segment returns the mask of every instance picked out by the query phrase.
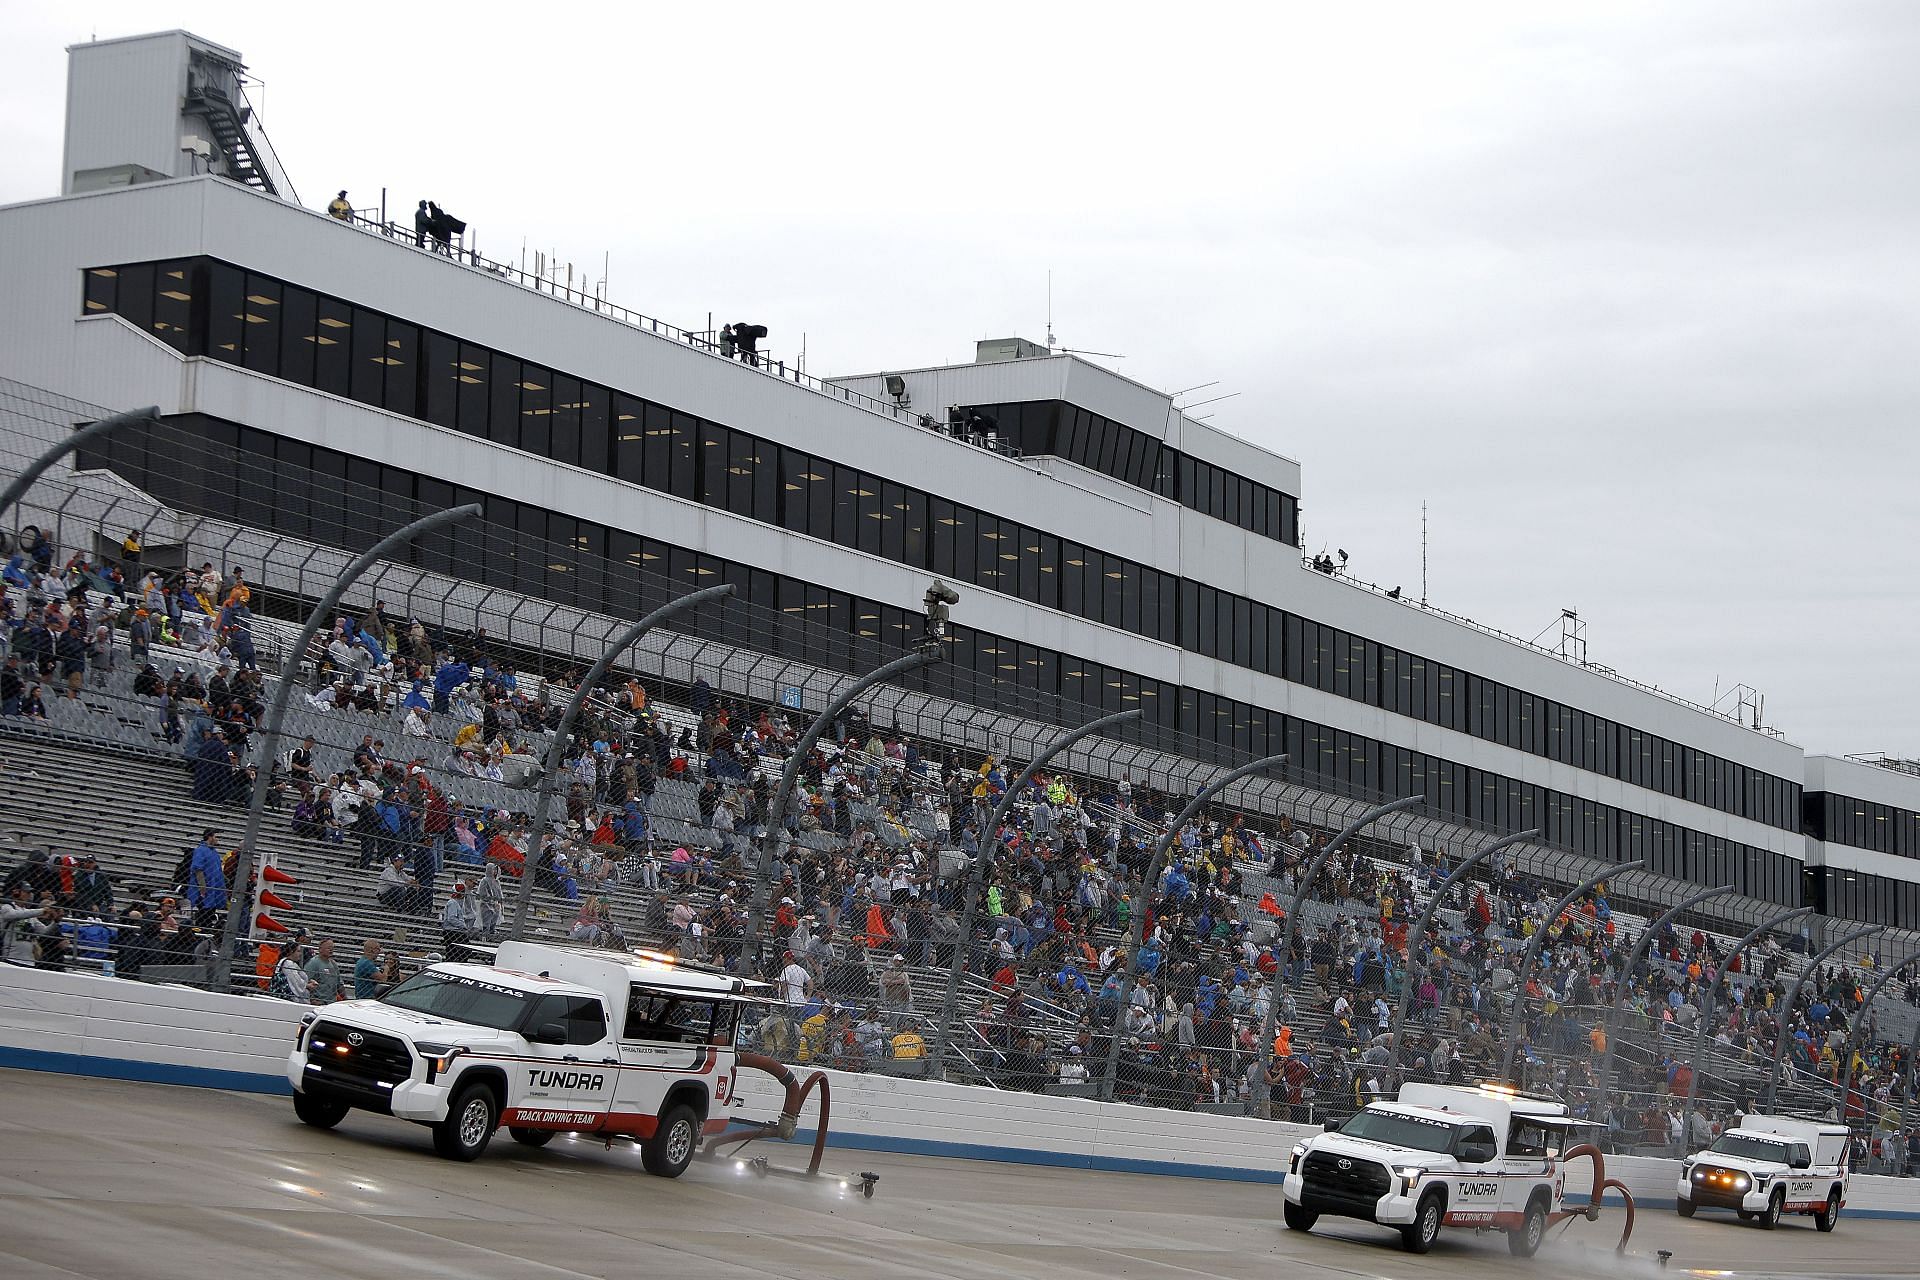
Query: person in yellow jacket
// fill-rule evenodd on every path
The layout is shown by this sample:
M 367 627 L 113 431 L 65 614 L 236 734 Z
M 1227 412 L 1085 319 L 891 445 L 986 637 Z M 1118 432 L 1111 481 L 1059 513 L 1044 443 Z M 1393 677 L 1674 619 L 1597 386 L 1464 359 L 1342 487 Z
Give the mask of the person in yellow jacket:
M 924 1039 L 909 1025 L 893 1036 L 891 1043 L 891 1054 L 894 1059 L 923 1059 L 927 1050 Z
M 828 1053 L 828 1015 L 823 1005 L 820 1010 L 802 1022 L 796 1059 L 803 1063 L 825 1058 Z

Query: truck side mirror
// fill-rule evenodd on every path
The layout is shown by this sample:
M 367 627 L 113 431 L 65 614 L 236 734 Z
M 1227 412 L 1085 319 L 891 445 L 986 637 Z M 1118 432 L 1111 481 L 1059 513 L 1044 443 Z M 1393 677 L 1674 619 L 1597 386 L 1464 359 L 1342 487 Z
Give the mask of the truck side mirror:
M 1498 1155 L 1497 1148 L 1492 1144 L 1481 1142 L 1467 1142 L 1462 1144 L 1460 1151 L 1460 1160 L 1469 1163 L 1486 1163 L 1495 1160 Z
M 1803 1170 L 1811 1167 L 1811 1162 L 1809 1158 L 1805 1156 L 1797 1155 L 1790 1160 L 1790 1169 L 1797 1170 Z
M 1333 1120 L 1324 1121 L 1323 1128 L 1323 1132 L 1338 1132 L 1340 1127 L 1340 1122 Z
M 563 1045 L 567 1043 L 568 1035 L 564 1024 L 557 1021 L 541 1024 L 531 1038 L 535 1043 L 551 1045 Z

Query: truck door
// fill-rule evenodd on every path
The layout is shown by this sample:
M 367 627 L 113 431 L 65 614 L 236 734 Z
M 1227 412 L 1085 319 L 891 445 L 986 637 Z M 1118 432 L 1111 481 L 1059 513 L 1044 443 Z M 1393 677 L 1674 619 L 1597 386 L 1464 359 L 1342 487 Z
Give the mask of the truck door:
M 1535 1120 L 1522 1115 L 1511 1118 L 1502 1166 L 1502 1212 L 1517 1214 L 1523 1213 L 1534 1188 L 1550 1180 L 1551 1164 L 1548 1128 Z
M 539 997 L 526 1022 L 526 1056 L 515 1065 L 514 1091 L 502 1121 L 514 1127 L 569 1129 L 597 1128 L 610 1108 L 619 1069 L 603 1001 L 590 996 L 548 995 Z M 541 1031 L 557 1026 L 565 1033 L 561 1044 L 539 1039 Z
M 615 1131 L 650 1137 L 669 1088 L 690 1077 L 699 1079 L 710 1096 L 709 1115 L 714 1112 L 711 1095 L 720 1088 L 717 1076 L 718 1055 L 712 1041 L 724 1008 L 726 1028 L 731 1029 L 731 1006 L 688 994 L 653 991 L 636 985 L 632 987 L 618 1045 L 620 1069 L 609 1124 Z
M 1504 1179 L 1499 1177 L 1500 1162 L 1497 1156 L 1491 1160 L 1470 1159 L 1469 1156 L 1499 1151 L 1494 1129 L 1487 1124 L 1472 1124 L 1463 1129 L 1455 1142 L 1454 1153 L 1461 1165 L 1461 1171 L 1451 1179 L 1447 1223 L 1466 1226 L 1490 1226 L 1502 1204 Z

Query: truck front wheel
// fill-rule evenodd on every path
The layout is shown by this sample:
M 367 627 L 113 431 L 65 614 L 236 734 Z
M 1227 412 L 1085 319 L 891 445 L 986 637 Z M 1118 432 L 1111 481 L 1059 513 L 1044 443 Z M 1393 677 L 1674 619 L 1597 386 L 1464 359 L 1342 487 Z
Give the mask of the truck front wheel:
M 336 1126 L 346 1115 L 351 1108 L 346 1102 L 312 1091 L 296 1091 L 294 1095 L 294 1109 L 297 1117 L 305 1124 L 323 1130 Z
M 447 1118 L 432 1126 L 436 1151 L 444 1157 L 461 1161 L 471 1161 L 478 1158 L 486 1149 L 498 1124 L 498 1108 L 493 1093 L 485 1084 L 474 1082 L 457 1091 L 449 1107 Z
M 1424 1254 L 1429 1251 L 1439 1236 L 1444 1211 L 1440 1193 L 1431 1193 L 1420 1202 L 1414 1222 L 1401 1228 L 1403 1246 L 1409 1253 Z
M 693 1109 L 685 1105 L 677 1105 L 667 1109 L 661 1116 L 654 1134 L 644 1144 L 642 1150 L 643 1165 L 648 1172 L 658 1176 L 676 1178 L 682 1174 L 691 1162 L 700 1135 L 700 1122 Z
M 1778 1224 L 1782 1215 L 1784 1206 L 1784 1190 L 1776 1189 L 1768 1203 L 1767 1207 L 1756 1215 L 1758 1226 L 1764 1230 L 1773 1230 Z
M 1530 1258 L 1537 1252 L 1544 1238 L 1547 1222 L 1546 1206 L 1537 1198 L 1528 1206 L 1521 1226 L 1508 1232 L 1508 1243 L 1511 1254 L 1517 1257 Z
M 1283 1221 L 1289 1229 L 1305 1232 L 1310 1231 L 1317 1222 L 1318 1214 L 1302 1205 L 1283 1200 Z
M 1684 1219 L 1692 1219 L 1695 1214 L 1695 1204 L 1691 1199 L 1681 1198 L 1677 1200 L 1677 1210 L 1680 1217 Z

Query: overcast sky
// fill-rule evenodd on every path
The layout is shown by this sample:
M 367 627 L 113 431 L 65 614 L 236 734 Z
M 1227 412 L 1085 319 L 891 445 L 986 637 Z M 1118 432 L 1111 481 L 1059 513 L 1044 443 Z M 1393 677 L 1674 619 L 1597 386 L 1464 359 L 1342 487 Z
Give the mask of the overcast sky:
M 266 87 L 262 119 L 307 204 L 349 187 L 355 203 L 403 210 L 428 195 L 471 222 L 483 252 L 549 249 L 596 279 L 607 254 L 614 301 L 695 328 L 712 312 L 760 320 L 783 356 L 806 335 L 809 371 L 826 375 L 969 359 L 978 336 L 1044 336 L 1048 269 L 1062 343 L 1127 356 L 1113 367 L 1162 389 L 1219 380 L 1216 424 L 1303 462 L 1306 548 L 1345 547 L 1361 577 L 1419 591 L 1421 500 L 1430 504 L 1432 603 L 1529 638 L 1571 605 L 1588 621 L 1591 659 L 1701 703 L 1740 681 L 1765 693 L 1767 719 L 1810 750 L 1920 755 L 1920 691 L 1911 654 L 1916 619 L 1920 256 L 1920 6 L 1898 3 L 1260 5 L 1234 14 L 1215 6 L 919 5 L 339 6 L 148 3 L 9 6 L 0 18 L 0 201 L 57 191 L 66 43 L 181 25 L 240 50 Z

